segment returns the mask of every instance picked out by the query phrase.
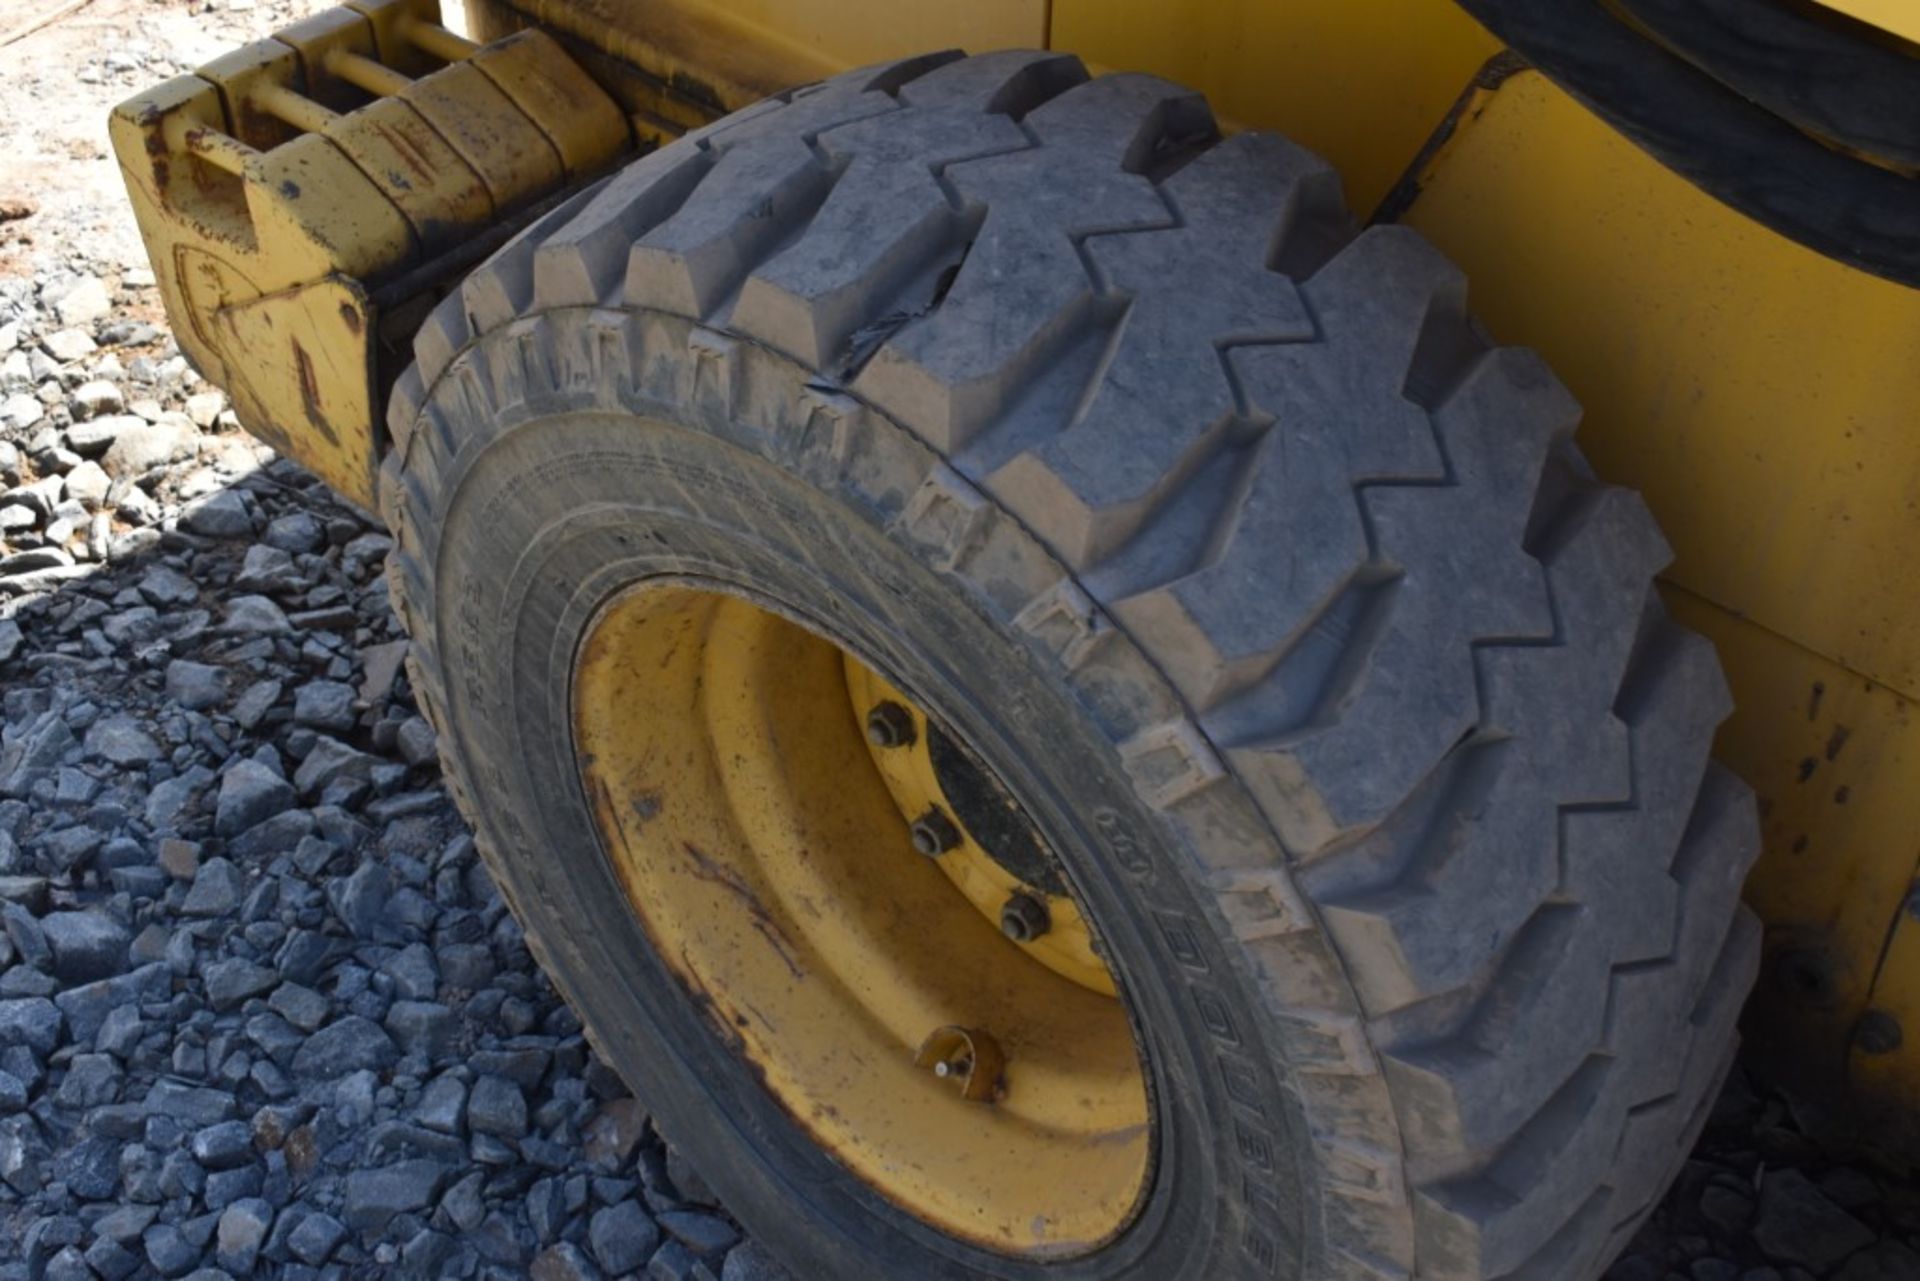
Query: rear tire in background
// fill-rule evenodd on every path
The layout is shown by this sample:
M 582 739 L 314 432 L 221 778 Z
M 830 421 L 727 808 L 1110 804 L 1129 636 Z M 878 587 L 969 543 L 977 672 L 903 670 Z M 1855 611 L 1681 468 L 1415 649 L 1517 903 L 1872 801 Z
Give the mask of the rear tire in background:
M 1578 409 L 1534 356 L 1491 345 L 1466 314 L 1460 275 L 1410 231 L 1353 228 L 1323 163 L 1271 134 L 1221 136 L 1197 95 L 1147 76 L 1088 77 L 1068 56 L 1007 52 L 911 59 L 771 99 L 648 157 L 539 220 L 435 311 L 393 400 L 383 503 L 398 540 L 390 578 L 453 789 L 538 953 L 611 1061 L 738 1216 L 804 1277 L 1595 1278 L 1677 1171 L 1727 1069 L 1758 938 L 1738 890 L 1758 844 L 1752 797 L 1707 755 L 1729 697 L 1708 643 L 1671 622 L 1650 585 L 1669 553 L 1637 497 L 1596 482 L 1571 442 Z M 1001 1096 L 915 1136 L 847 1117 L 798 1031 L 715 976 L 735 973 L 809 1000 L 824 989 L 899 1008 L 901 993 L 832 971 L 840 943 L 769 897 L 812 848 L 719 866 L 690 831 L 774 831 L 727 773 L 758 752 L 781 787 L 858 739 L 858 714 L 777 713 L 782 689 L 834 678 L 834 652 L 889 682 L 988 771 L 1047 847 L 1119 990 L 1144 1089 L 1143 1160 L 1087 1176 L 1107 1192 L 1042 1191 L 1018 1224 L 964 1146 L 1021 1109 L 1023 1059 L 1009 1052 Z M 913 860 L 905 814 L 870 856 L 912 896 L 932 882 L 885 859 Z M 765 944 L 732 938 L 693 884 L 723 885 Z M 943 929 L 956 965 L 1006 962 L 957 922 Z M 864 1095 L 884 1096 L 899 1064 L 859 1059 Z M 1032 1162 L 1053 1161 L 1065 1122 L 1034 1126 Z M 766 686 L 749 699 L 721 676 L 751 669 Z M 602 668 L 615 631 L 637 647 Z

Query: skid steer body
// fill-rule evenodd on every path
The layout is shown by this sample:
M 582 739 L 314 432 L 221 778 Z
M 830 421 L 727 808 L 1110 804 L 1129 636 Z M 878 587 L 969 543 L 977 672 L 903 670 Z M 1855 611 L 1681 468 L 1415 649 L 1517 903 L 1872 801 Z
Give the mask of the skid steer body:
M 1584 403 L 1583 445 L 1607 477 L 1643 490 L 1674 545 L 1666 591 L 1679 617 L 1718 643 L 1739 706 L 1718 747 L 1760 794 L 1767 849 L 1748 894 L 1768 924 L 1769 964 L 1749 1022 L 1783 1071 L 1884 1123 L 1920 1115 L 1920 706 L 1920 597 L 1902 588 L 1920 532 L 1920 44 L 1912 6 L 1897 0 L 1825 0 L 1825 9 L 1774 0 L 1203 0 L 988 0 L 964 6 L 905 0 L 475 0 L 466 9 L 471 42 L 442 28 L 432 0 L 356 0 L 134 98 L 114 115 L 113 138 L 181 344 L 257 434 L 369 506 L 383 448 L 382 407 L 420 314 L 518 226 L 631 150 L 659 145 L 763 97 L 853 66 L 939 47 L 1047 46 L 1192 84 L 1238 126 L 1280 129 L 1336 163 L 1356 208 L 1416 226 L 1467 271 L 1478 311 L 1501 341 L 1538 347 Z

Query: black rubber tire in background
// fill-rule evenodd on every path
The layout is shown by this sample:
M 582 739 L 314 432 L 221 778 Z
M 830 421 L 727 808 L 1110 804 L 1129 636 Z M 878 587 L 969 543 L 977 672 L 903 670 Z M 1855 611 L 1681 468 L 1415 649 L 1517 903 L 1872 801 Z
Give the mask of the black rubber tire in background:
M 1579 1281 L 1601 1273 L 1682 1162 L 1729 1063 L 1758 933 L 1737 895 L 1758 838 L 1750 794 L 1707 756 L 1729 698 L 1710 646 L 1670 621 L 1650 586 L 1668 551 L 1637 496 L 1596 482 L 1571 442 L 1578 409 L 1535 356 L 1489 345 L 1466 314 L 1461 276 L 1413 233 L 1387 225 L 1354 233 L 1325 165 L 1269 133 L 1221 137 L 1197 95 L 1149 76 L 1087 76 L 1059 54 L 1009 52 L 870 68 L 760 104 L 648 157 L 544 218 L 484 266 L 427 324 L 393 402 L 383 504 L 398 539 L 391 580 L 455 791 L 543 958 L 611 1059 L 747 1223 L 808 1276 L 1113 1275 Z M 994 765 L 1037 802 L 1105 931 L 1154 1056 L 1163 1168 L 1138 1229 L 1104 1251 L 1046 1269 L 953 1251 L 826 1166 L 731 1076 L 724 1051 L 665 981 L 619 949 L 646 950 L 592 899 L 605 881 L 565 749 L 566 663 L 590 606 L 628 579 L 667 571 L 707 573 L 774 596 L 859 645 L 1000 755 Z

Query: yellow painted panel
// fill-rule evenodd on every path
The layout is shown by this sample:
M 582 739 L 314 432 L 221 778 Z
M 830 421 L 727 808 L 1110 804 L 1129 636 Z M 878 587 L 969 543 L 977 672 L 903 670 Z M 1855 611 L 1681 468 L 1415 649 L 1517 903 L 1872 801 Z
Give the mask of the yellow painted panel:
M 1500 43 L 1450 0 L 1211 0 L 1203 4 L 1169 3 L 1165 0 L 1054 0 L 1051 45 L 1111 68 L 1151 71 L 1203 91 L 1217 112 L 1239 125 L 1275 129 L 1322 154 L 1339 167 L 1353 206 L 1364 214 L 1379 203 Z
M 1843 266 L 1770 231 L 1678 178 L 1542 77 L 1529 71 L 1486 95 L 1425 176 L 1422 193 L 1407 217 L 1468 271 L 1475 310 L 1501 339 L 1540 348 L 1587 409 L 1580 440 L 1604 476 L 1643 490 L 1677 551 L 1672 581 L 1910 697 L 1920 696 L 1920 594 L 1910 589 L 1913 552 L 1920 544 L 1920 292 Z
M 1835 966 L 1828 975 L 1834 1008 L 1855 1013 L 1866 1003 L 1894 911 L 1906 897 L 1920 847 L 1920 733 L 1915 702 L 1846 670 L 1682 589 L 1666 594 L 1679 620 L 1715 641 L 1736 697 L 1736 710 L 1718 736 L 1716 754 L 1757 790 L 1765 850 L 1747 886 L 1747 899 L 1775 933 L 1829 951 Z
M 1887 944 L 1879 978 L 1871 998 L 1871 1023 L 1853 1038 L 1850 1079 L 1855 1090 L 1876 1105 L 1902 1119 L 1901 1129 L 1908 1135 L 1920 1134 L 1920 889 L 1886 913 L 1896 921 Z
M 1040 47 L 1046 40 L 1046 0 L 986 0 L 960 5 L 901 3 L 897 0 L 548 0 L 466 0 L 467 17 L 478 35 L 491 39 L 530 24 L 574 38 L 631 64 L 657 81 L 669 104 L 666 114 L 681 127 L 691 122 L 680 118 L 689 105 L 709 116 L 740 108 L 761 97 L 858 66 L 946 48 Z M 616 93 L 644 89 L 619 77 L 616 67 L 602 67 Z
M 1910 40 L 1920 42 L 1920 3 L 1915 0 L 1817 0 L 1827 7 L 1848 15 Z
M 993 48 L 1041 46 L 1045 40 L 1046 0 L 969 0 L 962 4 L 903 3 L 899 0 L 713 0 L 698 6 L 682 1 L 682 8 L 704 7 L 723 12 L 739 23 L 779 34 L 795 45 L 817 52 L 834 65 L 849 67 L 952 46 L 975 52 Z

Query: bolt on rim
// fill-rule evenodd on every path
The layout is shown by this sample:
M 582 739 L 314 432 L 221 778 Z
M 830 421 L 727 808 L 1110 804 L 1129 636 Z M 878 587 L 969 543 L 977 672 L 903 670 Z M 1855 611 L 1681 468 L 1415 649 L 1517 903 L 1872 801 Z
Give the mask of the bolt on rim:
M 627 590 L 601 608 L 574 659 L 572 707 L 577 763 L 607 857 L 655 951 L 786 1112 L 819 1145 L 886 1199 L 948 1235 L 1003 1254 L 1053 1259 L 1092 1251 L 1130 1223 L 1146 1191 L 1154 1141 L 1142 1054 L 1127 1009 L 1092 928 L 1025 813 L 996 776 L 900 687 L 775 604 L 707 580 L 657 579 Z

